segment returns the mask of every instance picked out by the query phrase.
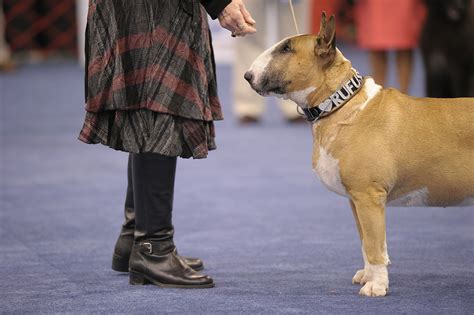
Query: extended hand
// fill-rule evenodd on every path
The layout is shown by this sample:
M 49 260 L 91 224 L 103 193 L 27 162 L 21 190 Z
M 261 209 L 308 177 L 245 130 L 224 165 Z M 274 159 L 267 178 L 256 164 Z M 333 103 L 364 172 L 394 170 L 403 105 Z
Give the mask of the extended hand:
M 246 9 L 244 4 L 242 0 L 233 0 L 219 15 L 219 22 L 222 27 L 227 29 L 231 32 L 233 36 L 244 36 L 248 34 L 256 33 L 256 28 L 253 26 L 257 23 L 251 16 L 249 12 Z

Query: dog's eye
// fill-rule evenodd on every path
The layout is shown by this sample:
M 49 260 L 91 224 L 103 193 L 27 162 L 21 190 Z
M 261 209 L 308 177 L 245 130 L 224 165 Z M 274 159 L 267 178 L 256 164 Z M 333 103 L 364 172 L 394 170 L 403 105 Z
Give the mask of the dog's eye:
M 281 53 L 288 53 L 292 51 L 291 47 L 289 43 L 286 43 L 285 46 L 284 44 L 280 50 Z

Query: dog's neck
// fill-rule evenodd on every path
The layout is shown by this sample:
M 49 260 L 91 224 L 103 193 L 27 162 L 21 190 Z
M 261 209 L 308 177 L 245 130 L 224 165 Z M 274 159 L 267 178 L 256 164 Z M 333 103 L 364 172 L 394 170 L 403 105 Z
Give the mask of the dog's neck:
M 322 75 L 322 83 L 318 86 L 315 87 L 315 91 L 308 96 L 307 101 L 307 107 L 312 107 L 316 106 L 322 102 L 339 89 L 343 83 L 347 81 L 357 72 L 352 67 L 352 65 L 350 61 L 344 57 L 342 53 L 338 49 L 336 55 L 336 56 L 332 64 L 317 75 Z
M 309 121 L 315 121 L 319 118 L 327 115 L 341 107 L 355 95 L 362 87 L 364 80 L 352 66 L 351 62 L 343 56 L 341 52 L 337 50 L 336 56 L 332 64 L 324 70 L 318 73 L 323 76 L 318 81 L 323 82 L 316 87 L 316 86 L 307 89 L 309 92 L 304 101 L 300 100 L 294 100 L 302 109 Z
M 327 98 L 316 106 L 311 107 L 307 107 L 302 109 L 308 121 L 315 122 L 319 119 L 325 116 L 329 115 L 343 106 L 353 98 L 361 89 L 364 83 L 364 79 L 357 71 L 350 79 L 346 81 L 333 93 Z

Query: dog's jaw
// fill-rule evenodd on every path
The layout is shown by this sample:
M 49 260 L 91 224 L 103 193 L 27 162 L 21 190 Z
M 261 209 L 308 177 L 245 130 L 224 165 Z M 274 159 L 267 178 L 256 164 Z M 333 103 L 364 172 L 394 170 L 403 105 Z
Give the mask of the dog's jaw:
M 316 91 L 316 87 L 312 86 L 309 87 L 299 91 L 290 92 L 282 96 L 283 98 L 292 100 L 293 101 L 299 106 L 303 108 L 307 108 L 309 105 L 309 97 L 312 93 Z

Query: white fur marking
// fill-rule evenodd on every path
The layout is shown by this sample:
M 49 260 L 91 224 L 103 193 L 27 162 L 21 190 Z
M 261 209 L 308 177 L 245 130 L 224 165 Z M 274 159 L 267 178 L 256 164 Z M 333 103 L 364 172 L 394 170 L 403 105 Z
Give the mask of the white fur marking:
M 353 278 L 353 283 L 358 283 L 363 284 L 363 287 L 360 289 L 359 294 L 365 296 L 386 296 L 389 286 L 389 282 L 387 266 L 385 264 L 381 265 L 373 265 L 369 263 L 367 257 L 365 253 L 364 246 L 362 246 L 362 251 L 364 259 L 364 269 L 357 271 Z M 386 249 L 386 244 L 383 248 Z
M 286 40 L 288 38 L 285 38 L 268 49 L 258 56 L 255 60 L 250 67 L 249 71 L 251 71 L 254 75 L 254 80 L 253 84 L 258 84 L 268 65 L 272 59 L 272 53 L 276 46 L 277 46 L 282 42 Z
M 376 94 L 380 91 L 382 87 L 380 85 L 376 84 L 374 80 L 371 78 L 367 78 L 364 85 L 364 90 L 367 95 L 367 100 L 358 108 L 361 110 L 363 110 L 372 99 L 372 98 L 376 96 Z
M 308 96 L 316 90 L 316 87 L 311 86 L 303 90 L 291 92 L 282 97 L 287 98 L 293 101 L 299 105 L 299 106 L 304 108 L 308 107 L 308 99 L 307 101 Z
M 411 192 L 408 194 L 399 198 L 392 200 L 387 203 L 387 206 L 392 206 L 403 207 L 407 206 L 410 207 L 423 206 L 427 206 L 428 204 L 428 198 L 429 192 L 427 187 L 424 187 L 424 188 Z
M 389 282 L 387 266 L 383 265 L 376 265 L 368 264 L 368 266 L 365 270 L 365 274 L 364 277 L 367 281 L 361 289 L 359 293 L 365 296 L 385 296 L 387 291 L 389 287 Z
M 388 286 L 388 271 L 386 265 L 373 265 L 369 263 L 368 266 L 367 270 L 372 277 L 372 281 L 373 281 L 385 284 L 387 288 Z
M 353 275 L 352 284 L 357 283 L 364 284 L 370 281 L 374 281 L 374 273 L 379 275 L 383 273 L 382 265 L 370 265 L 364 247 L 362 243 L 361 249 L 363 257 L 364 263 L 364 269 L 358 270 L 354 276 Z M 383 252 L 384 262 L 385 266 L 390 265 L 390 262 L 387 250 L 387 245 L 385 241 L 384 248 L 384 254 Z M 386 280 L 388 289 L 388 271 Z M 385 281 L 383 278 L 382 276 L 382 280 Z M 375 273 L 374 271 L 375 268 Z
M 365 251 L 364 247 L 362 244 L 362 249 L 361 247 L 364 263 L 364 269 L 367 269 L 369 265 L 368 259 L 366 254 Z
M 383 253 L 384 261 L 385 265 L 389 265 L 391 264 L 388 253 L 386 240 L 385 240 L 383 251 L 384 251 Z M 361 249 L 363 255 L 364 265 L 364 269 L 367 269 L 369 264 L 365 251 L 363 244 Z
M 386 239 L 384 243 L 384 249 L 383 247 L 384 252 L 383 255 L 385 264 L 388 265 L 392 264 L 391 263 L 389 258 L 387 244 Z
M 339 161 L 331 156 L 324 148 L 320 147 L 320 155 L 315 169 L 314 170 L 323 184 L 330 190 L 338 194 L 343 196 L 347 196 L 347 192 L 345 188 L 342 184 L 340 173 Z

